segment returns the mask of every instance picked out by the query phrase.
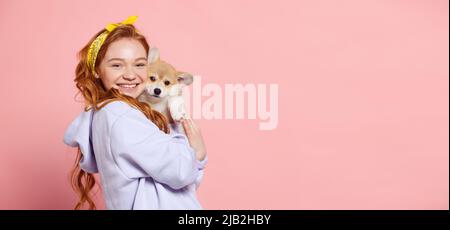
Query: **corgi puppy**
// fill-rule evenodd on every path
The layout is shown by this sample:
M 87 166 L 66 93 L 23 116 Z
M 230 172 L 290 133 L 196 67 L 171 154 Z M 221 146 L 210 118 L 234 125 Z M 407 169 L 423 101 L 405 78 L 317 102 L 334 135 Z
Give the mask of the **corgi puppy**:
M 159 50 L 156 48 L 151 48 L 148 57 L 148 76 L 149 80 L 146 84 L 144 92 L 138 97 L 138 100 L 147 103 L 155 110 L 163 114 L 168 119 L 169 123 L 179 122 L 180 120 L 190 118 L 186 110 L 185 103 L 182 93 L 182 88 L 193 83 L 193 76 L 189 73 L 177 71 L 173 66 L 162 60 L 160 60 Z

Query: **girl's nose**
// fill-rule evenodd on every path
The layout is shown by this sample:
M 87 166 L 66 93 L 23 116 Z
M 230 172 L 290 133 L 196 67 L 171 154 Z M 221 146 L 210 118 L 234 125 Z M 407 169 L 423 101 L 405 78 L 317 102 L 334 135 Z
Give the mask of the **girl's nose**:
M 132 74 L 128 74 L 130 75 L 125 75 L 122 77 L 126 80 L 132 81 L 133 80 L 137 77 Z

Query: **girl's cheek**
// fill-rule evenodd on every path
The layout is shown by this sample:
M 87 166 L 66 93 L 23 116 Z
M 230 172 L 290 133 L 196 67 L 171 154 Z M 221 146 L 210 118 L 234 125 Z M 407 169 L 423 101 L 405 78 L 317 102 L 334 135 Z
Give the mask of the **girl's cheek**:
M 138 72 L 139 76 L 141 76 L 141 78 L 145 79 L 149 78 L 147 77 L 148 75 L 148 71 L 146 70 L 142 70 Z

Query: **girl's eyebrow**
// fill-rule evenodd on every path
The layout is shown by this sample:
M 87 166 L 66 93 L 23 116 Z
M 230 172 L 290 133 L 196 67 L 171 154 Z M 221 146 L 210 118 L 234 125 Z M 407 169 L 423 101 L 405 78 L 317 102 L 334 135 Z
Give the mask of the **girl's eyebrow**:
M 138 58 L 134 61 L 138 61 L 142 60 L 147 61 L 147 58 L 145 57 L 142 57 Z
M 124 61 L 124 59 L 118 58 L 112 58 L 110 59 L 106 62 L 117 61 Z M 135 59 L 135 61 L 139 61 L 142 60 L 147 61 L 147 58 L 145 57 L 142 57 Z
M 119 58 L 112 58 L 110 59 L 106 62 L 117 61 L 125 61 L 123 59 Z

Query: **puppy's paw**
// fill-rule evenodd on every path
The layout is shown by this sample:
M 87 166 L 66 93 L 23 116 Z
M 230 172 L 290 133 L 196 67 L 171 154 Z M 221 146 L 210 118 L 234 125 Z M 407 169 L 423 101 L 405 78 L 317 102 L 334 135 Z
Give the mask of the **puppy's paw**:
M 181 97 L 174 97 L 169 100 L 169 111 L 171 116 L 174 121 L 179 121 L 182 119 L 188 118 L 187 117 L 187 112 L 185 106 L 184 99 Z

